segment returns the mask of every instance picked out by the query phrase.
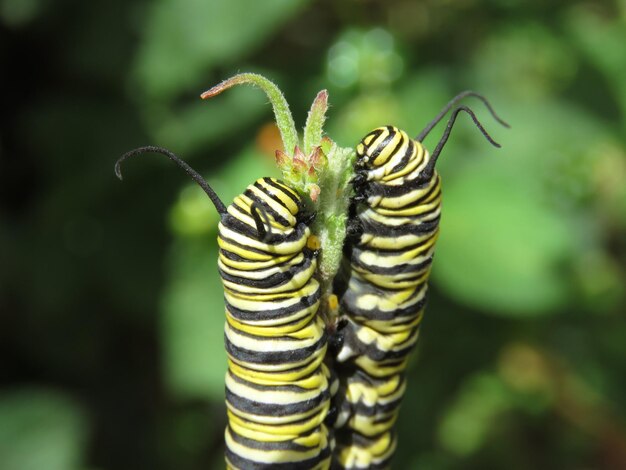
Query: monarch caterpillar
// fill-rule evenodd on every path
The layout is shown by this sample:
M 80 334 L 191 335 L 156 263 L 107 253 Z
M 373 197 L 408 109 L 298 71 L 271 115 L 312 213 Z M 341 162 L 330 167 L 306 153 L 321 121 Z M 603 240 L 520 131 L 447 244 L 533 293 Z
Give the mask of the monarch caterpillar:
M 444 133 L 431 156 L 421 142 L 458 101 L 467 96 L 479 97 L 497 121 L 508 127 L 495 113 L 485 98 L 474 92 L 466 91 L 453 98 L 414 140 L 403 131 L 393 126 L 377 128 L 366 135 L 357 146 L 357 158 L 353 186 L 356 194 L 350 209 L 355 233 L 346 240 L 345 255 L 350 266 L 347 281 L 337 287 L 343 314 L 338 331 L 343 341 L 335 354 L 341 380 L 336 427 L 336 453 L 339 466 L 343 468 L 387 468 L 396 447 L 396 439 L 393 428 L 406 387 L 405 370 L 409 353 L 416 343 L 427 297 L 427 284 L 439 229 L 441 205 L 441 180 L 434 166 L 448 138 L 459 112 L 467 112 L 481 132 L 492 145 L 499 147 L 482 126 L 470 108 L 460 105 L 453 110 Z
M 314 218 L 305 209 L 302 198 L 285 184 L 273 178 L 262 178 L 253 183 L 227 208 L 202 177 L 173 153 L 160 147 L 142 147 L 126 153 L 116 163 L 116 174 L 121 178 L 120 163 L 131 156 L 147 152 L 155 152 L 167 156 L 187 172 L 206 192 L 220 215 L 218 242 L 220 249 L 218 265 L 223 284 L 226 308 L 225 343 L 228 359 L 228 371 L 226 377 L 226 399 L 228 423 L 225 432 L 227 467 L 233 469 L 296 469 L 329 468 L 332 443 L 325 421 L 330 407 L 330 372 L 323 362 L 326 354 L 327 338 L 324 321 L 317 314 L 320 301 L 320 285 L 313 275 L 316 269 L 319 243 L 308 228 Z

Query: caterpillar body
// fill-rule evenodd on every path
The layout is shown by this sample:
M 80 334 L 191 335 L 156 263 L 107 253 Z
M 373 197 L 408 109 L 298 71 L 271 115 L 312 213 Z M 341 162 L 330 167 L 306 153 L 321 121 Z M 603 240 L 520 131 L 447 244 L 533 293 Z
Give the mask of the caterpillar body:
M 331 448 L 328 431 L 324 422 L 330 405 L 329 372 L 324 362 L 327 347 L 324 321 L 317 315 L 320 299 L 320 285 L 313 276 L 317 263 L 317 250 L 309 247 L 315 244 L 309 228 L 310 219 L 303 210 L 303 205 L 299 195 L 279 181 L 271 178 L 262 178 L 251 185 L 229 207 L 219 226 L 219 267 L 225 291 L 226 310 L 225 340 L 228 357 L 228 371 L 226 379 L 226 397 L 228 420 L 226 432 L 226 458 L 229 468 L 303 468 L 329 468 Z M 254 211 L 266 214 L 259 218 Z
M 344 251 L 348 267 L 337 288 L 342 313 L 339 330 L 342 341 L 335 358 L 341 383 L 338 395 L 338 417 L 336 423 L 336 466 L 347 469 L 366 469 L 388 468 L 397 444 L 394 427 L 406 386 L 405 371 L 410 352 L 416 343 L 426 303 L 428 284 L 441 215 L 441 179 L 435 168 L 436 161 L 447 140 L 459 111 L 467 112 L 485 137 L 494 145 L 500 147 L 486 132 L 471 110 L 465 106 L 459 106 L 452 113 L 445 132 L 431 155 L 420 142 L 459 100 L 469 95 L 481 98 L 497 121 L 506 126 L 483 97 L 473 92 L 464 92 L 453 99 L 416 139 L 412 139 L 403 131 L 393 126 L 380 127 L 367 134 L 358 145 L 354 182 L 355 197 L 351 209 L 351 219 L 355 221 L 356 233 L 348 238 Z
M 325 421 L 330 410 L 331 373 L 324 363 L 327 347 L 326 327 L 318 312 L 320 301 L 320 285 L 314 276 L 320 242 L 311 234 L 310 225 L 313 218 L 305 209 L 302 198 L 285 184 L 274 178 L 262 178 L 253 183 L 227 207 L 199 174 L 169 150 L 151 146 L 138 148 L 123 155 L 116 164 L 116 174 L 121 178 L 120 165 L 126 158 L 151 151 L 165 155 L 186 171 L 203 189 L 212 201 L 221 217 L 218 233 L 219 255 L 218 266 L 223 285 L 226 309 L 225 342 L 228 359 L 228 369 L 226 377 L 226 401 L 228 422 L 225 432 L 226 466 L 230 469 L 326 469 L 330 467 L 333 440 Z

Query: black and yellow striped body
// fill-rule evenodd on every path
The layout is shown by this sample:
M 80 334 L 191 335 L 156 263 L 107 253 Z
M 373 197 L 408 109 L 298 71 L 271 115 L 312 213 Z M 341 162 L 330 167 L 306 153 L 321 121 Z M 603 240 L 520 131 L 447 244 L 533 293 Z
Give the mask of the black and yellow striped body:
M 396 443 L 393 428 L 405 388 L 404 374 L 409 354 L 416 342 L 426 300 L 427 284 L 438 233 L 441 201 L 440 179 L 437 173 L 428 174 L 429 153 L 422 145 L 397 128 L 390 126 L 376 129 L 367 135 L 357 147 L 357 166 L 354 186 L 358 200 L 351 209 L 358 224 L 358 234 L 348 241 L 346 253 L 350 266 L 347 284 L 341 298 L 341 308 L 345 326 L 342 330 L 343 344 L 336 357 L 342 379 L 337 424 L 337 461 L 341 468 L 388 468 Z
M 320 301 L 320 285 L 313 276 L 317 265 L 317 249 L 309 228 L 310 218 L 304 213 L 300 196 L 278 180 L 263 177 L 251 185 L 230 205 L 219 226 L 219 268 L 224 286 L 226 309 L 225 341 L 228 358 L 228 372 L 226 378 L 226 396 L 228 423 L 225 433 L 227 467 L 235 469 L 324 469 L 330 466 L 331 445 L 328 431 L 324 421 L 329 409 L 329 372 L 323 361 L 327 350 L 325 324 L 317 314 Z M 252 213 L 259 207 L 268 232 L 263 236 L 258 229 L 260 216 Z

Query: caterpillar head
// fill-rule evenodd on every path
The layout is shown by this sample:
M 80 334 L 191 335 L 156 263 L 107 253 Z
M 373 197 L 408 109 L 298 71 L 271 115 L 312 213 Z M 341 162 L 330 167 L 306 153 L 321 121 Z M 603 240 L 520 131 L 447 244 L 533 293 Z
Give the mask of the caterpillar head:
M 275 241 L 280 238 L 289 237 L 294 231 L 299 232 L 307 229 L 313 219 L 305 209 L 303 201 L 298 193 L 277 179 L 267 177 L 259 179 L 247 187 L 243 194 L 237 197 L 227 210 L 229 222 L 225 225 L 235 223 L 251 237 L 263 242 Z
M 266 263 L 279 256 L 299 254 L 306 247 L 311 231 L 309 226 L 312 219 L 305 210 L 301 197 L 292 189 L 279 180 L 266 177 L 257 180 L 248 186 L 244 192 L 236 197 L 223 216 L 218 228 L 218 244 L 221 250 L 220 258 L 236 258 L 236 263 L 243 264 L 262 262 Z
M 368 169 L 375 169 L 386 165 L 394 155 L 396 151 L 403 143 L 410 139 L 405 132 L 393 126 L 378 127 L 366 135 L 357 146 L 357 157 L 356 166 Z
M 357 147 L 356 175 L 353 182 L 357 187 L 364 185 L 366 181 L 383 182 L 390 184 L 401 184 L 404 178 L 415 178 L 419 176 L 428 158 L 428 154 L 420 143 L 410 138 L 407 133 L 393 126 L 388 126 L 375 129 L 365 136 Z

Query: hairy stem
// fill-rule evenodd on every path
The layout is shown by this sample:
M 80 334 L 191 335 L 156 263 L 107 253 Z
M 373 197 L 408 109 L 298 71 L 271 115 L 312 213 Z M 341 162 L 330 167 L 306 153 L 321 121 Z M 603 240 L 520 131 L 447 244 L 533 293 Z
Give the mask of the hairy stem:
M 250 73 L 243 73 L 234 76 L 220 83 L 201 94 L 202 99 L 211 98 L 236 85 L 243 84 L 250 84 L 261 88 L 265 93 L 269 99 L 274 111 L 276 122 L 280 132 L 284 147 L 285 155 L 293 156 L 295 147 L 299 145 L 298 136 L 293 118 L 286 100 L 279 88 L 272 82 L 266 78 L 258 74 Z
M 320 178 L 320 197 L 318 203 L 318 212 L 313 228 L 314 233 L 320 238 L 322 250 L 318 267 L 318 272 L 322 288 L 323 299 L 327 299 L 332 293 L 332 286 L 333 280 L 341 264 L 348 216 L 348 208 L 352 191 L 350 181 L 353 175 L 353 165 L 356 155 L 354 149 L 338 147 L 335 143 L 331 143 L 327 153 L 328 163 Z M 328 302 L 322 302 L 324 309 Z

